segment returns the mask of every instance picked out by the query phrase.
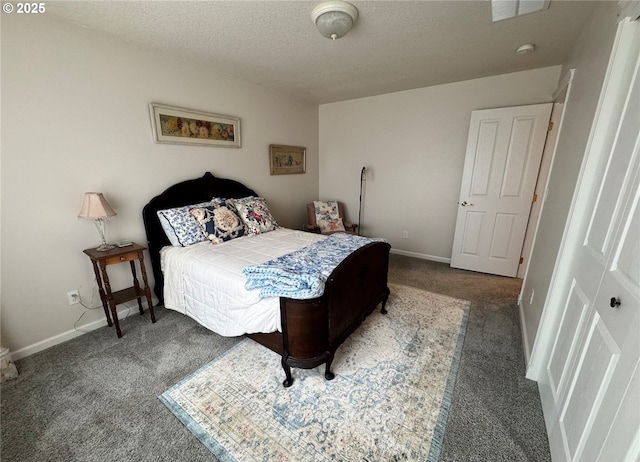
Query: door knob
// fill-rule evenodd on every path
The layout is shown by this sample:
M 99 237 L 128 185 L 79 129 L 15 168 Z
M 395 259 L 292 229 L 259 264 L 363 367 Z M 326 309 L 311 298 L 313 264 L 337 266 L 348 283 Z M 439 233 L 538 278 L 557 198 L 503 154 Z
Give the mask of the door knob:
M 459 204 L 464 207 L 468 206 L 472 206 L 475 204 L 469 203 L 466 201 L 464 201 L 460 203 Z
M 621 305 L 621 301 L 615 297 L 612 297 L 610 300 L 610 306 L 611 308 L 615 308 Z

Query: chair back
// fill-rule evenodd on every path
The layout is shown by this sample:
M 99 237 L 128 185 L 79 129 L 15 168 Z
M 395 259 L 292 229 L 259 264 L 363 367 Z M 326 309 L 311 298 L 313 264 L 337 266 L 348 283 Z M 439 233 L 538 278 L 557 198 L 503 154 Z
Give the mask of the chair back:
M 311 226 L 317 226 L 317 223 L 314 202 L 307 203 L 308 224 Z M 344 219 L 345 214 L 344 211 L 344 207 L 343 203 L 338 201 L 337 203 L 338 207 L 338 212 L 339 218 Z
M 308 218 L 306 226 L 305 224 L 305 229 L 311 231 L 320 233 L 320 231 L 318 227 L 315 206 L 313 202 L 307 203 L 307 212 Z M 344 204 L 338 201 L 337 200 L 338 216 L 343 222 L 345 228 L 345 232 L 353 234 L 357 234 L 357 225 L 345 222 Z M 331 234 L 331 232 L 326 232 L 323 234 Z
M 314 204 L 315 203 L 311 202 L 307 204 L 307 208 L 308 220 L 307 222 L 309 226 L 313 227 L 317 226 L 317 224 L 315 210 Z

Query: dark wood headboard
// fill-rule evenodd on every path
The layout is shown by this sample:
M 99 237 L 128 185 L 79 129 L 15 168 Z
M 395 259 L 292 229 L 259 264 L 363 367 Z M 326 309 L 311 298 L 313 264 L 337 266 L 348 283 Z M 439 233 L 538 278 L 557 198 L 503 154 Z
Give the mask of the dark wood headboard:
M 160 250 L 165 246 L 170 245 L 157 215 L 158 210 L 189 205 L 210 200 L 214 197 L 229 198 L 240 198 L 250 196 L 258 196 L 255 192 L 238 181 L 215 177 L 211 172 L 206 172 L 203 177 L 184 181 L 174 184 L 152 199 L 144 207 L 142 212 L 147 238 L 147 243 L 150 254 L 152 269 L 155 281 L 154 292 L 162 304 L 163 298 L 163 277 L 160 266 Z

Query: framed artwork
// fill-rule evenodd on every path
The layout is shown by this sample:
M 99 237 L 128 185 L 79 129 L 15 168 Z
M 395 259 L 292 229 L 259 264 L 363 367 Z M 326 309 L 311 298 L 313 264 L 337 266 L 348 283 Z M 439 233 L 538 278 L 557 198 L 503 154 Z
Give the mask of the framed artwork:
M 302 147 L 279 145 L 270 145 L 270 171 L 271 175 L 296 174 L 305 173 L 306 169 L 306 148 Z
M 150 103 L 150 113 L 152 121 L 153 138 L 155 143 L 184 144 L 205 146 L 241 148 L 240 119 L 236 117 L 217 114 L 154 103 Z

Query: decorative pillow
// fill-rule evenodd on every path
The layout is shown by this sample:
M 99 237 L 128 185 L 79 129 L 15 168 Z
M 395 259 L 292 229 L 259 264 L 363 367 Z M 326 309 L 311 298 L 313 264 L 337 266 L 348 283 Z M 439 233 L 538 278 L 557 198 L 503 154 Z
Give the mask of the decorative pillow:
M 157 215 L 164 231 L 172 246 L 181 246 L 181 245 L 171 225 L 166 217 L 158 211 Z
M 316 218 L 316 223 L 320 229 L 321 233 L 330 232 L 345 231 L 343 222 L 339 215 L 338 205 L 337 201 L 314 201 L 314 205 Z
M 264 198 L 251 196 L 240 199 L 230 199 L 228 200 L 236 209 L 246 228 L 247 233 L 251 235 L 255 235 L 274 230 L 280 227 L 271 214 Z
M 325 219 L 323 218 L 315 221 L 320 229 L 321 233 L 344 232 L 346 231 L 343 222 L 341 218 L 333 219 Z
M 218 200 L 185 206 L 170 209 L 160 210 L 157 213 L 163 228 L 171 244 L 175 246 L 186 246 L 201 242 L 206 241 L 207 237 L 204 233 L 203 229 L 193 216 L 189 212 L 190 208 L 208 206 L 218 202 Z
M 190 212 L 200 225 L 204 233 L 213 244 L 224 242 L 237 237 L 245 235 L 245 228 L 244 223 L 235 212 L 233 206 L 228 206 L 226 201 L 223 200 L 219 203 L 202 207 L 191 208 Z

